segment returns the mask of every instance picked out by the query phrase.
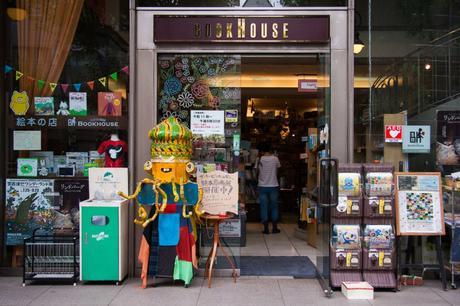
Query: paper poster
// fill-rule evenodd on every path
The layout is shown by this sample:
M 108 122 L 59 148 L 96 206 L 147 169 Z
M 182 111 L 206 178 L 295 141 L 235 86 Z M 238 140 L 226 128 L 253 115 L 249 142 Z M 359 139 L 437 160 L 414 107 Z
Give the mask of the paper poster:
M 213 172 L 201 174 L 198 175 L 198 180 L 201 184 L 203 189 L 203 198 L 202 202 L 204 211 L 210 214 L 225 214 L 227 211 L 238 215 L 238 173 L 234 173 L 230 174 L 222 171 L 213 171 Z
M 396 200 L 397 210 L 397 229 L 399 235 L 438 235 L 444 233 L 444 226 L 442 200 L 440 189 L 440 177 L 439 173 L 397 173 L 397 196 Z
M 436 145 L 436 158 L 439 165 L 460 165 L 460 110 L 454 110 L 452 111 L 437 111 L 437 118 Z
M 72 213 L 72 210 L 79 209 L 79 202 L 89 199 L 89 183 L 87 179 L 73 179 L 75 180 L 67 181 L 68 180 L 55 182 L 55 192 L 59 194 L 59 202 L 61 212 L 66 213 Z
M 342 196 L 360 196 L 361 176 L 359 173 L 339 173 L 338 176 L 338 184 L 339 195 Z
M 402 149 L 403 153 L 430 153 L 431 137 L 431 126 L 428 125 L 424 126 L 418 125 L 410 126 L 403 126 L 403 142 Z
M 35 116 L 36 115 L 41 115 L 39 116 L 46 115 L 54 115 L 54 97 L 34 97 Z
M 28 177 L 36 177 L 37 175 L 38 161 L 36 158 L 18 158 L 17 161 L 17 176 Z
M 224 129 L 224 111 L 211 111 L 191 110 L 191 130 L 194 135 L 209 136 L 214 135 L 218 135 L 225 136 Z
M 122 100 L 121 93 L 117 92 L 98 92 L 98 116 L 122 116 Z
M 69 92 L 69 109 L 70 115 L 75 116 L 86 116 L 87 114 L 87 96 L 86 92 Z
M 15 131 L 17 130 L 13 131 L 13 149 L 16 150 L 41 150 L 41 131 Z
M 89 198 L 97 200 L 123 200 L 123 198 L 117 194 L 120 191 L 126 194 L 128 193 L 128 168 L 88 168 L 89 176 Z
M 54 180 L 21 179 L 6 179 L 6 227 L 7 245 L 22 245 L 24 238 L 30 237 L 34 229 L 40 227 L 51 229 L 53 225 L 53 198 Z
M 229 219 L 222 221 L 219 225 L 219 236 L 224 238 L 227 237 L 240 237 L 241 235 L 241 221 L 238 219 Z

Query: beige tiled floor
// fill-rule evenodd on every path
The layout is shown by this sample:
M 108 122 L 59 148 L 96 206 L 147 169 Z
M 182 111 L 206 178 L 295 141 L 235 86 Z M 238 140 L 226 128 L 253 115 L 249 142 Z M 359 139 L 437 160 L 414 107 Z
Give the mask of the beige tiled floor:
M 240 256 L 307 256 L 315 263 L 318 250 L 308 245 L 306 241 L 298 238 L 294 236 L 294 233 L 296 226 L 295 224 L 280 224 L 281 233 L 277 234 L 272 234 L 266 235 L 262 234 L 263 226 L 258 223 L 247 223 L 246 234 L 247 243 L 245 247 L 240 248 Z

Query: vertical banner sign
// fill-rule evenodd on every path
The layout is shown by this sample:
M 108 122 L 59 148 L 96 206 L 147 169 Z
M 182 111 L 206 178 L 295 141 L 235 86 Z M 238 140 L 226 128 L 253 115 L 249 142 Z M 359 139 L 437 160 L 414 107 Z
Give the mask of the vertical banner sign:
M 402 137 L 403 129 L 402 125 L 385 125 L 385 142 L 388 143 L 402 143 Z
M 436 142 L 436 158 L 437 164 L 442 165 L 456 166 L 460 164 L 460 113 L 459 109 L 454 111 L 438 111 L 436 117 L 437 121 Z M 450 168 L 448 173 L 455 172 Z
M 404 126 L 403 131 L 403 143 L 402 147 L 403 153 L 430 153 L 431 135 L 431 126 L 422 126 L 416 125 L 418 126 Z

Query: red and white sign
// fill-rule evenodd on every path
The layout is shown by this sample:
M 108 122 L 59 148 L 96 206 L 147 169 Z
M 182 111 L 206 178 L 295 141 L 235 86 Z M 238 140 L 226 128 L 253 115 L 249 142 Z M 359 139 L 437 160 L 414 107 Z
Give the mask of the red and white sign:
M 402 125 L 385 125 L 385 142 L 390 143 L 402 143 L 402 129 L 403 131 Z
M 317 90 L 317 80 L 313 79 L 299 79 L 298 82 L 298 92 L 316 92 Z

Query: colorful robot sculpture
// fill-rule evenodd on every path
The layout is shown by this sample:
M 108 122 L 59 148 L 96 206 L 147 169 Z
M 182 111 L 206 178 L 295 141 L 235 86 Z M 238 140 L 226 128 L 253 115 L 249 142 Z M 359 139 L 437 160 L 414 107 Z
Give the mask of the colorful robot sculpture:
M 138 259 L 142 264 L 142 287 L 146 289 L 148 277 L 166 277 L 184 281 L 185 287 L 189 285 L 193 276 L 193 268 L 197 269 L 196 246 L 196 224 L 199 220 L 202 195 L 202 189 L 195 183 L 189 181 L 189 175 L 195 171 L 195 166 L 190 161 L 192 150 L 192 132 L 185 126 L 180 124 L 174 117 L 170 117 L 159 124 L 149 132 L 149 136 L 152 140 L 151 153 L 152 159 L 144 164 L 144 169 L 153 177 L 143 179 L 138 185 L 133 195 L 119 194 L 128 199 L 135 199 L 139 205 L 138 216 L 134 222 L 144 228 Z M 150 214 L 143 206 L 151 206 Z

